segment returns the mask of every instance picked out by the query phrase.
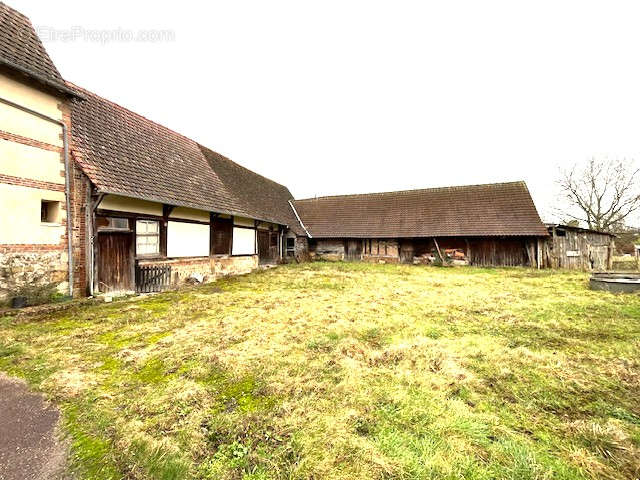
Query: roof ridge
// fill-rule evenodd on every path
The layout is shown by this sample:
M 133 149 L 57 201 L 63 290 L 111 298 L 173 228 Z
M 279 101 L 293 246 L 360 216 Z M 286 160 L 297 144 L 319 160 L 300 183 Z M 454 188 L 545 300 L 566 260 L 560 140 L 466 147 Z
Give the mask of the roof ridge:
M 339 198 L 350 198 L 376 196 L 392 194 L 415 193 L 441 191 L 447 191 L 477 187 L 512 185 L 523 185 L 528 190 L 526 183 L 523 179 L 518 181 L 501 182 L 478 184 L 460 185 L 452 186 L 434 187 L 418 189 L 412 189 L 389 191 L 365 193 L 351 194 L 331 195 L 299 199 L 295 199 L 296 202 L 300 201 L 304 201 Z

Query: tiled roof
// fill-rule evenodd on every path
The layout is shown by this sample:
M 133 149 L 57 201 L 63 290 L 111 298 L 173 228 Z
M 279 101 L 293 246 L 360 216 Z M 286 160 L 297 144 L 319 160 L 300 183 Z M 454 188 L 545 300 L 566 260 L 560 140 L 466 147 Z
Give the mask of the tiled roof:
M 521 182 L 439 188 L 368 194 L 323 197 L 294 201 L 295 207 L 309 233 L 316 238 L 383 238 L 449 236 L 547 236 L 547 231 L 539 216 L 525 183 Z
M 292 198 L 287 188 L 239 166 L 228 159 L 169 129 L 79 87 L 68 84 L 84 95 L 85 101 L 72 101 L 72 149 L 74 157 L 85 173 L 101 192 L 115 194 L 217 212 L 245 216 L 287 225 L 294 221 L 288 200 Z
M 213 170 L 227 188 L 240 202 L 250 218 L 267 219 L 272 219 L 281 224 L 288 225 L 292 231 L 298 234 L 305 235 L 288 202 L 294 199 L 288 188 L 256 173 L 205 147 L 201 146 L 201 150 L 209 162 Z
M 39 82 L 66 93 L 74 93 L 66 85 L 60 74 L 46 51 L 31 22 L 27 17 L 0 1 L 0 64 L 22 73 Z

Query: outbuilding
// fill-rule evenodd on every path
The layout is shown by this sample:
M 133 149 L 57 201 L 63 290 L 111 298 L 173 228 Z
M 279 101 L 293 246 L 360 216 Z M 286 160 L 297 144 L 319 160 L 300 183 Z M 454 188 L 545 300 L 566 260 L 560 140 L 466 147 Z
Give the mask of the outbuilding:
M 339 259 L 397 263 L 428 263 L 437 262 L 487 266 L 542 266 L 541 250 L 548 233 L 538 214 L 526 184 L 522 181 L 516 182 L 436 188 L 379 193 L 322 197 L 292 201 L 295 209 L 309 238 L 309 250 L 312 257 L 320 259 Z
M 613 258 L 615 251 L 615 235 L 611 233 L 564 224 L 547 224 L 549 235 L 548 239 L 544 246 L 544 266 L 552 268 L 587 270 L 606 270 L 612 268 Z

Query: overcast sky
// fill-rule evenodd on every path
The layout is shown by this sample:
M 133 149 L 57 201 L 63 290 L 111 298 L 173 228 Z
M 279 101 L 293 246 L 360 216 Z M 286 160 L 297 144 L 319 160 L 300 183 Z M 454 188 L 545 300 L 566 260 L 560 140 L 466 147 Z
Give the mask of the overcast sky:
M 175 130 L 288 187 L 296 198 L 331 194 L 354 193 L 519 180 L 526 180 L 542 215 L 548 219 L 558 168 L 596 156 L 640 158 L 640 27 L 640 2 L 634 1 L 374 1 L 237 1 L 217 2 L 67 1 L 5 0 L 28 16 L 40 30 L 50 55 L 65 78 Z M 170 34 L 160 41 L 127 41 L 119 37 L 100 42 L 95 36 L 114 29 L 143 34 L 148 30 L 168 30 Z M 64 39 L 59 36 L 71 30 L 77 37 Z

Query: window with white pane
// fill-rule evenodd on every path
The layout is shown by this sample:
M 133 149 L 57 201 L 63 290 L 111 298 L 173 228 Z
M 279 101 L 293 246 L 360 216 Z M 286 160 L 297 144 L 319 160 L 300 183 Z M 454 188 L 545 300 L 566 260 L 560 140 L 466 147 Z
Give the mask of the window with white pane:
M 136 251 L 137 255 L 150 255 L 159 254 L 159 222 L 152 220 L 137 220 L 136 225 Z

